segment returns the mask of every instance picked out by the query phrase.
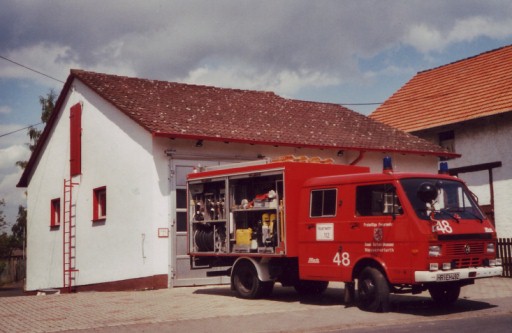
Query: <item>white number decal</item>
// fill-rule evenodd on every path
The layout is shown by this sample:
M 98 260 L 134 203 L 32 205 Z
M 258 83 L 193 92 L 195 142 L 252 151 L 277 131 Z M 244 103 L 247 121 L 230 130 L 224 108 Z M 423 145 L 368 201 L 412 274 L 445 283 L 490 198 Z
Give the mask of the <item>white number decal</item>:
M 349 266 L 350 264 L 350 256 L 348 252 L 344 252 L 340 254 L 340 252 L 337 252 L 334 257 L 333 259 L 333 263 L 337 264 L 338 266 L 342 265 L 345 266 Z
M 434 226 L 435 230 L 442 232 L 443 234 L 448 233 L 452 233 L 453 231 L 453 230 L 448 221 L 444 220 L 440 221 L 437 221 L 437 224 Z

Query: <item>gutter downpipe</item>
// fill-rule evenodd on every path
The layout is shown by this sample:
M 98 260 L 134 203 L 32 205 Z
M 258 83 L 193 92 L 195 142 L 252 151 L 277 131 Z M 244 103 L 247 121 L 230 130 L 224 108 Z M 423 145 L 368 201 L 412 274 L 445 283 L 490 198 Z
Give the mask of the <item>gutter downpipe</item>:
M 365 151 L 359 151 L 359 154 L 354 161 L 351 162 L 350 165 L 355 165 L 361 161 L 364 157 L 365 153 Z

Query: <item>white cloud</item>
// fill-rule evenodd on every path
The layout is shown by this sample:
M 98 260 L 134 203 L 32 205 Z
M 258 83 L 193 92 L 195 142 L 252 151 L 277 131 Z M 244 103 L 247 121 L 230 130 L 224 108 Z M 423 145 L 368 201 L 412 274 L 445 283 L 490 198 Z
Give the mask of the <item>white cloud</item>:
M 500 39 L 512 34 L 512 19 L 508 18 L 504 20 L 496 20 L 490 17 L 483 17 L 478 16 L 458 21 L 453 28 L 449 33 L 447 40 L 451 42 L 459 42 L 470 41 L 478 37 L 486 36 L 485 37 Z
M 0 124 L 0 133 L 1 135 L 8 134 L 4 136 L 0 137 L 0 150 L 13 146 L 20 145 L 25 145 L 29 140 L 27 134 L 27 130 L 19 130 L 27 125 L 13 124 Z M 8 133 L 13 133 L 9 135 Z
M 65 64 L 59 59 L 69 52 L 70 47 L 62 46 L 57 44 L 42 42 L 13 50 L 7 53 L 6 57 L 19 63 L 28 65 L 30 68 L 48 75 L 59 80 L 64 81 L 69 73 L 69 66 L 73 66 L 78 64 L 69 63 Z M 60 87 L 63 85 L 55 81 L 42 75 L 11 63 L 0 67 L 0 76 L 5 78 L 14 79 L 26 79 L 34 81 L 44 85 L 51 85 Z
M 314 87 L 322 87 L 339 84 L 340 80 L 338 77 L 329 75 L 318 71 L 296 71 L 284 70 L 276 73 L 271 71 L 260 72 L 255 68 L 249 66 L 235 65 L 231 64 L 229 67 L 223 66 L 212 68 L 205 66 L 196 69 L 190 72 L 188 76 L 182 79 L 181 81 L 194 84 L 211 85 L 221 87 L 236 87 L 240 89 L 244 89 L 266 91 L 272 91 L 282 96 L 290 96 L 307 86 Z
M 457 19 L 453 25 L 449 27 L 437 26 L 425 23 L 420 23 L 412 25 L 405 37 L 404 42 L 412 46 L 422 53 L 426 53 L 434 51 L 442 51 L 451 44 L 463 42 L 469 42 L 480 37 L 487 37 L 497 39 L 508 37 L 512 34 L 512 19 L 497 20 L 490 17 L 474 16 L 461 19 Z
M 16 168 L 15 165 L 16 162 L 22 160 L 26 160 L 29 158 L 30 154 L 28 147 L 21 145 L 14 145 L 16 146 L 11 146 L 0 150 L 0 174 L 6 170 L 11 170 L 14 168 Z

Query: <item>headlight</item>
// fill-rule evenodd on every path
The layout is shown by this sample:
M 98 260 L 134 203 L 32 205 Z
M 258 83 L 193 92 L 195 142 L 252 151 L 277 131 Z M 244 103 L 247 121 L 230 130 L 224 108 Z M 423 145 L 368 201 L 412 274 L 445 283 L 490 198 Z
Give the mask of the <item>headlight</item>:
M 441 246 L 439 245 L 433 245 L 429 246 L 429 256 L 432 257 L 437 257 L 441 256 Z
M 495 244 L 493 243 L 488 243 L 487 246 L 487 253 L 495 253 Z

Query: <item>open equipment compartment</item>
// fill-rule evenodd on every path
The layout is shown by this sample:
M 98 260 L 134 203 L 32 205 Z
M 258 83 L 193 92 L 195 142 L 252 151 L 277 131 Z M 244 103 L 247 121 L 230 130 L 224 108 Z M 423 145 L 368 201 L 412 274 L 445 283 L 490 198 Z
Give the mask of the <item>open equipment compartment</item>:
M 189 209 L 189 233 L 191 248 L 191 253 L 197 253 L 217 255 L 233 253 L 256 253 L 275 254 L 282 241 L 284 232 L 283 210 L 283 170 L 265 172 L 230 175 L 192 180 L 188 181 Z
M 189 195 L 189 207 L 188 211 L 191 230 L 189 237 L 192 237 L 193 251 L 197 252 L 228 253 L 227 230 L 226 193 L 226 180 L 222 178 L 220 179 L 210 180 L 207 182 L 201 181 L 189 183 L 188 191 Z

